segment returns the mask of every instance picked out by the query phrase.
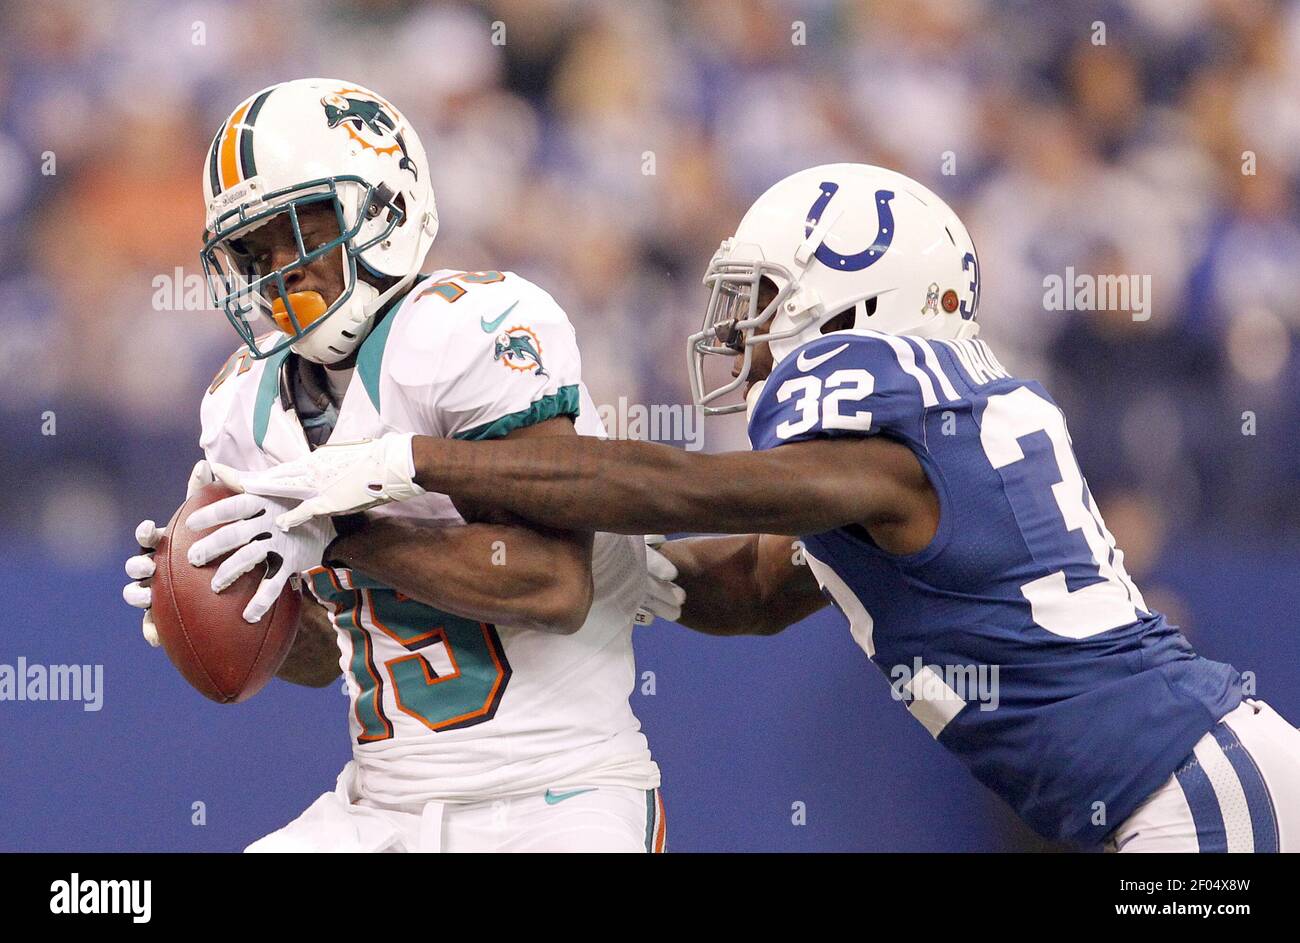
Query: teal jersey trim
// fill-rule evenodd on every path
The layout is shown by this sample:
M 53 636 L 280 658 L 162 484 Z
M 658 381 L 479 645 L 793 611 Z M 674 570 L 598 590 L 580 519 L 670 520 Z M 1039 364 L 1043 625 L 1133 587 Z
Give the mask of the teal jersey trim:
M 400 295 L 388 301 L 377 315 L 379 319 L 357 352 L 356 369 L 376 412 L 380 411 L 380 387 L 382 362 L 390 332 L 403 304 L 429 276 L 421 274 L 410 287 Z
M 281 369 L 290 350 L 285 349 L 265 359 L 264 371 L 260 379 L 253 418 L 253 433 L 256 446 L 261 450 L 268 428 L 272 406 L 278 395 Z
M 579 387 L 575 384 L 562 387 L 555 393 L 547 395 L 536 401 L 528 407 L 465 431 L 455 433 L 452 438 L 467 440 L 482 440 L 502 437 L 517 429 L 563 415 L 577 417 L 579 413 Z
M 390 332 L 398 313 L 395 308 L 377 324 L 363 342 L 357 355 L 356 368 L 365 389 L 376 411 L 380 411 L 380 385 L 382 361 Z

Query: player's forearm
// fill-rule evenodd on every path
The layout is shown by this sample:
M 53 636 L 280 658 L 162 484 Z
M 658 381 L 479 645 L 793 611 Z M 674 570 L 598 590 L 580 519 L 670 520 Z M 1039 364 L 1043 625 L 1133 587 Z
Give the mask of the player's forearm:
M 778 632 L 828 604 L 806 568 L 796 541 L 790 537 L 755 535 L 691 538 L 669 542 L 658 548 L 678 568 L 677 584 L 687 593 L 679 624 L 703 633 L 717 635 L 770 635 Z
M 801 467 L 774 452 L 706 454 L 635 441 L 604 441 L 589 437 L 551 438 L 517 442 L 469 442 L 420 436 L 413 443 L 417 481 L 424 489 L 503 508 L 538 523 L 561 529 L 603 531 L 630 534 L 683 531 L 746 533 L 758 530 L 805 533 L 828 529 L 855 519 L 844 507 L 846 495 L 841 474 L 817 474 L 817 467 Z M 861 481 L 855 494 L 864 493 Z
M 576 631 L 584 622 L 593 597 L 589 543 L 585 549 L 573 541 L 553 538 L 519 526 L 474 523 L 461 526 L 415 526 L 383 518 L 371 521 L 337 539 L 329 548 L 328 559 L 358 570 L 423 603 L 446 612 L 479 621 L 561 633 Z
M 770 634 L 782 627 L 769 624 L 755 579 L 755 566 L 757 535 L 689 538 L 667 542 L 658 549 L 678 568 L 677 584 L 687 593 L 678 624 L 705 634 L 724 635 Z
M 297 634 L 286 660 L 275 676 L 292 684 L 313 687 L 323 687 L 333 682 L 341 673 L 336 633 L 325 609 L 304 592 Z

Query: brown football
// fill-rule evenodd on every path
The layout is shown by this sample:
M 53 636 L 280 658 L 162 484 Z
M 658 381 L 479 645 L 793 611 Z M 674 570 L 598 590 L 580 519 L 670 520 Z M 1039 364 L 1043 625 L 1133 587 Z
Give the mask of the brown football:
M 221 593 L 213 593 L 210 584 L 220 559 L 202 567 L 193 567 L 186 558 L 190 545 L 216 528 L 196 533 L 183 526 L 190 513 L 236 492 L 217 482 L 203 487 L 185 501 L 173 515 L 155 551 L 156 572 L 151 581 L 153 619 L 162 646 L 185 679 L 205 696 L 220 703 L 242 702 L 260 691 L 280 668 L 288 654 L 297 631 L 301 599 L 291 580 L 266 615 L 256 624 L 248 624 L 241 615 L 266 571 L 260 564 Z

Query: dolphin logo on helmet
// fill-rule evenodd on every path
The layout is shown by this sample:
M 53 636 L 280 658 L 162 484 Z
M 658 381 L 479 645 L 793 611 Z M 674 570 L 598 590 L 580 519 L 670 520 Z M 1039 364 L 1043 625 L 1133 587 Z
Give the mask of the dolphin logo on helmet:
M 321 102 L 325 112 L 328 127 L 332 129 L 343 125 L 362 146 L 373 149 L 381 153 L 390 153 L 395 149 L 400 150 L 402 156 L 399 161 L 399 168 L 408 170 L 418 178 L 418 171 L 407 150 L 403 136 L 394 120 L 379 102 L 349 96 L 344 93 L 356 90 L 347 89 L 342 92 L 322 97 Z M 392 146 L 380 147 L 368 140 L 361 134 L 361 130 L 367 130 L 381 139 L 390 138 L 395 142 Z

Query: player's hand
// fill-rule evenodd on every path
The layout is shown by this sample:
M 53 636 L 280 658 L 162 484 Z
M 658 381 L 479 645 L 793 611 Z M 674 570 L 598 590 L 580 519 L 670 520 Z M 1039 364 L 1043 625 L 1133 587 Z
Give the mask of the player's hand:
M 191 530 L 200 531 L 221 525 L 219 529 L 195 542 L 189 549 L 188 560 L 193 566 L 203 566 L 229 553 L 216 570 L 211 583 L 214 592 L 221 593 L 243 575 L 263 563 L 267 564 L 267 574 L 243 612 L 244 621 L 255 624 L 271 608 L 292 576 L 320 564 L 326 548 L 337 535 L 329 517 L 314 519 L 288 533 L 272 525 L 274 518 L 293 507 L 292 501 L 244 493 L 231 496 L 194 511 L 184 523 Z
M 145 640 L 155 648 L 160 644 L 151 611 L 152 600 L 151 587 L 146 581 L 151 579 L 156 569 L 152 554 L 164 532 L 151 520 L 144 520 L 137 525 L 135 536 L 142 553 L 131 557 L 126 561 L 125 570 L 131 581 L 123 589 L 123 598 L 128 604 L 144 610 L 142 629 Z M 186 495 L 187 499 L 203 486 L 212 483 L 215 479 L 207 460 L 201 460 L 194 466 L 187 484 Z
M 315 517 L 352 513 L 390 502 L 404 500 L 424 494 L 424 489 L 414 482 L 415 469 L 411 446 L 413 433 L 389 433 L 377 439 L 321 446 L 308 455 L 261 472 L 242 472 L 214 463 L 213 470 L 219 479 L 235 490 L 263 496 L 296 499 L 302 503 L 276 517 L 276 524 L 285 531 Z
M 645 596 L 634 617 L 634 623 L 638 625 L 648 625 L 657 617 L 670 621 L 678 621 L 686 598 L 686 592 L 674 582 L 679 576 L 676 566 L 657 549 L 666 541 L 665 535 L 646 535 L 647 563 L 648 576 Z

